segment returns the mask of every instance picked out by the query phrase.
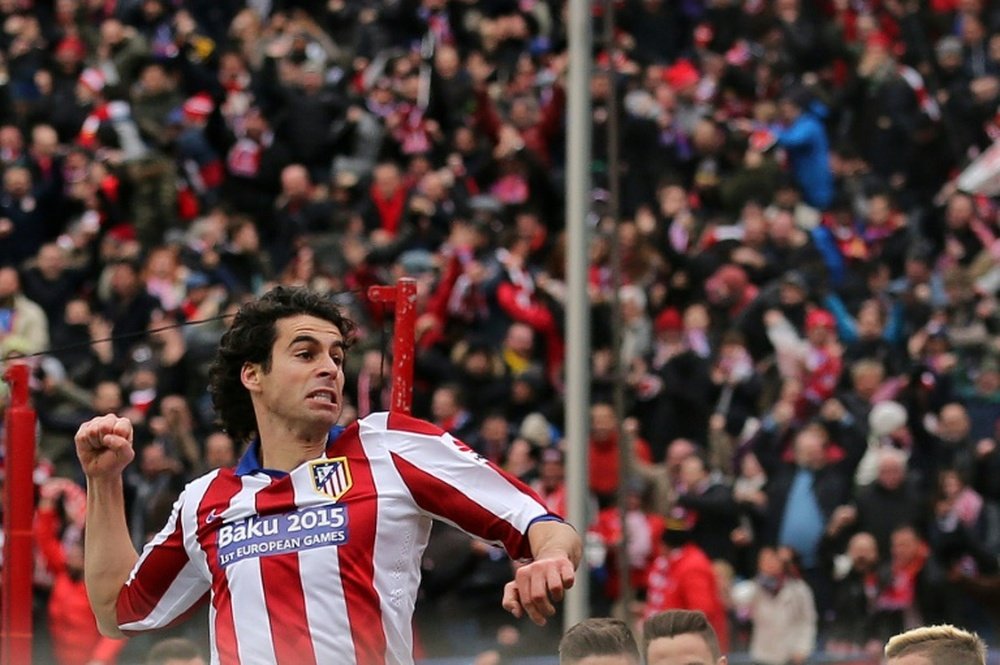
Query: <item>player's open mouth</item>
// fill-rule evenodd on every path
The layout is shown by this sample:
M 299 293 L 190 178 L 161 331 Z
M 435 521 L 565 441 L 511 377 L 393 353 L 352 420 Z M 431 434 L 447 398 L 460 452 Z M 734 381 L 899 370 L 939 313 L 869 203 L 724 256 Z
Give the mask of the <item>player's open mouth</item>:
M 319 390 L 311 393 L 306 397 L 311 401 L 314 401 L 332 404 L 336 403 L 336 397 L 334 391 L 324 390 Z

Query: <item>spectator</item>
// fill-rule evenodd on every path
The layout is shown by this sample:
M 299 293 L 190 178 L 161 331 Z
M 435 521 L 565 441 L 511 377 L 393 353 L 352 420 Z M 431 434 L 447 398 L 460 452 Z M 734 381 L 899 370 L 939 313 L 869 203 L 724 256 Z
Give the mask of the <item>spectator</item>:
M 890 551 L 890 536 L 897 529 L 904 526 L 919 524 L 926 509 L 916 485 L 908 480 L 906 455 L 894 449 L 885 449 L 879 454 L 876 480 L 869 486 L 857 492 L 856 498 L 857 514 L 856 528 L 863 532 L 871 533 L 877 540 L 879 551 L 885 553 Z
M 22 294 L 19 275 L 13 267 L 0 267 L 0 357 L 6 357 L 12 353 L 27 355 L 36 353 L 48 348 L 49 344 L 48 322 L 42 308 Z
M 140 459 L 138 467 L 130 470 L 126 482 L 129 495 L 129 521 L 132 543 L 137 547 L 144 546 L 154 535 L 164 514 L 169 515 L 169 509 L 183 488 L 179 484 L 182 479 L 182 464 L 179 459 L 168 454 L 166 447 L 162 441 L 154 441 L 145 445 L 139 455 Z
M 371 188 L 362 213 L 367 231 L 373 234 L 372 240 L 377 243 L 393 238 L 401 232 L 409 193 L 398 167 L 392 163 L 383 163 L 376 166 L 373 171 Z
M 232 222 L 229 235 L 230 241 L 222 250 L 218 259 L 218 275 L 227 291 L 237 296 L 253 293 L 271 276 L 272 270 L 270 261 L 261 251 L 261 240 L 257 225 L 249 217 L 236 217 Z
M 114 665 L 125 642 L 104 637 L 99 633 L 96 621 L 90 607 L 83 579 L 83 514 L 78 503 L 86 500 L 82 491 L 69 480 L 52 479 L 43 485 L 34 530 L 39 549 L 48 571 L 53 577 L 53 585 L 49 597 L 48 609 L 49 629 L 52 636 L 55 661 L 59 665 Z M 78 505 L 71 514 L 74 521 L 60 526 L 57 505 L 71 505 L 73 501 Z
M 751 601 L 749 615 L 753 623 L 750 652 L 755 662 L 765 665 L 803 664 L 807 662 L 815 648 L 817 625 L 817 615 L 810 587 L 798 576 L 793 557 L 784 561 L 779 552 L 771 548 L 763 548 L 759 554 L 758 573 L 756 579 L 756 591 Z
M 142 339 L 148 329 L 154 310 L 160 306 L 159 300 L 153 295 L 147 292 L 140 278 L 139 268 L 134 262 L 121 261 L 108 267 L 108 277 L 109 293 L 103 304 L 103 313 L 111 325 L 111 333 L 114 338 L 114 362 L 120 369 L 124 367 L 129 349 L 134 342 Z
M 604 506 L 610 505 L 619 482 L 619 446 L 630 445 L 636 458 L 649 463 L 651 459 L 648 444 L 641 438 L 623 441 L 619 440 L 618 424 L 614 408 L 608 403 L 600 403 L 592 406 L 590 416 L 590 441 L 588 445 L 590 470 L 589 488 Z
M 39 208 L 38 202 L 33 193 L 33 185 L 30 169 L 13 163 L 6 168 L 3 175 L 3 190 L 0 194 L 0 238 L 3 248 L 0 252 L 0 266 L 12 266 L 17 267 L 36 254 L 46 238 L 45 210 Z
M 763 541 L 789 547 L 801 557 L 801 568 L 804 579 L 809 582 L 817 601 L 818 610 L 822 612 L 827 608 L 827 579 L 820 566 L 819 549 L 824 528 L 832 516 L 835 508 L 844 503 L 849 493 L 848 481 L 843 469 L 853 467 L 849 457 L 835 463 L 828 462 L 830 440 L 828 432 L 823 425 L 816 423 L 806 426 L 795 435 L 793 447 L 793 462 L 775 465 L 764 461 L 768 458 L 765 449 L 758 448 L 757 453 L 770 479 L 768 486 L 768 510 Z
M 671 512 L 671 516 L 683 518 L 690 526 L 692 539 L 711 560 L 720 559 L 732 561 L 734 556 L 730 534 L 737 526 L 737 508 L 731 489 L 722 483 L 716 475 L 711 473 L 706 460 L 702 455 L 695 454 L 686 458 L 681 464 L 679 485 L 675 488 L 677 492 L 676 506 Z
M 567 514 L 564 460 L 564 454 L 557 448 L 547 448 L 542 453 L 538 479 L 531 483 L 531 487 L 542 499 L 549 510 L 557 514 Z
M 932 564 L 928 562 L 929 550 L 912 528 L 904 527 L 893 532 L 891 554 L 888 569 L 882 572 L 883 581 L 875 598 L 873 624 L 877 631 L 873 638 L 882 643 L 894 634 L 902 631 L 906 625 L 920 624 L 933 619 L 936 608 L 932 604 L 939 591 L 932 586 L 941 582 L 933 580 Z M 871 650 L 877 654 L 877 646 Z
M 711 369 L 710 377 L 717 397 L 714 401 L 715 407 L 712 417 L 719 426 L 715 429 L 723 435 L 714 440 L 721 445 L 711 448 L 711 462 L 714 467 L 724 470 L 731 468 L 734 460 L 731 439 L 740 435 L 749 421 L 756 412 L 762 386 L 760 378 L 754 370 L 753 361 L 746 347 L 743 335 L 737 331 L 729 331 L 719 340 L 717 357 Z
M 331 212 L 329 207 L 316 200 L 313 193 L 313 183 L 306 168 L 300 164 L 285 166 L 281 173 L 281 195 L 277 202 L 277 210 L 273 217 L 274 221 L 273 228 L 269 229 L 264 238 L 269 250 L 272 266 L 279 272 L 286 267 L 301 242 L 309 235 L 327 231 Z
M 656 432 L 656 459 L 662 459 L 662 445 L 677 438 L 689 439 L 700 444 L 707 443 L 707 429 L 712 388 L 707 360 L 694 351 L 685 333 L 685 327 L 680 313 L 669 307 L 657 316 L 654 323 L 655 335 L 651 357 L 648 362 L 649 376 L 643 375 L 639 380 L 642 387 L 639 396 L 643 403 L 638 415 L 644 422 L 643 430 L 651 435 Z
M 722 651 L 727 651 L 729 634 L 726 614 L 719 592 L 717 578 L 709 560 L 691 539 L 691 534 L 684 523 L 678 520 L 667 520 L 662 539 L 664 549 L 654 562 L 649 575 L 649 586 L 644 614 L 646 620 L 660 612 L 670 609 L 700 610 L 705 614 L 716 634 Z
M 461 392 L 457 385 L 452 384 L 439 387 L 433 393 L 431 406 L 432 422 L 443 430 L 448 432 L 458 439 L 465 441 L 470 441 L 476 423 L 469 411 L 464 408 Z
M 829 167 L 829 148 L 827 138 L 821 123 L 826 112 L 822 104 L 812 98 L 808 90 L 791 90 L 779 101 L 779 110 L 784 127 L 777 135 L 777 144 L 788 151 L 792 171 L 806 202 L 818 208 L 827 208 L 833 201 L 833 179 Z
M 274 201 L 281 191 L 280 175 L 283 168 L 292 162 L 292 154 L 284 143 L 274 133 L 269 119 L 259 107 L 252 107 L 244 111 L 241 119 L 232 126 L 233 138 L 226 155 L 226 178 L 221 192 L 236 212 L 248 215 L 259 221 L 263 228 L 269 228 L 273 223 L 269 216 Z
M 643 599 L 647 596 L 649 577 L 655 560 L 660 553 L 660 542 L 664 528 L 663 516 L 651 513 L 644 504 L 648 504 L 649 487 L 637 478 L 626 489 L 626 510 L 624 523 L 618 506 L 609 506 L 599 511 L 595 521 L 590 528 L 590 533 L 595 534 L 606 551 L 605 570 L 607 577 L 604 592 L 610 601 L 623 601 L 619 561 L 622 544 L 626 546 L 625 553 L 628 559 L 630 589 L 636 598 Z
M 205 452 L 205 465 L 206 469 L 220 468 L 230 468 L 236 465 L 238 452 L 232 438 L 224 432 L 218 431 L 210 433 L 206 438 L 204 444 Z
M 881 644 L 875 621 L 875 599 L 885 581 L 879 568 L 881 560 L 876 540 L 871 534 L 860 532 L 850 538 L 845 552 L 832 559 L 834 586 L 832 601 L 832 611 L 829 619 L 827 651 L 836 654 L 876 653 Z
M 39 305 L 45 314 L 49 327 L 50 337 L 62 318 L 68 302 L 75 295 L 84 276 L 84 271 L 67 265 L 67 256 L 65 250 L 55 243 L 48 243 L 39 248 L 35 265 L 23 272 L 21 280 L 25 297 Z
M 513 439 L 510 425 L 503 413 L 488 413 L 481 421 L 477 431 L 468 442 L 475 450 L 494 463 L 499 463 L 508 453 Z M 534 432 L 528 433 L 528 428 L 523 424 L 521 430 L 524 434 L 519 437 L 525 439 L 535 448 L 545 448 L 546 444 Z M 528 416 L 524 421 L 526 425 L 532 416 Z M 442 386 L 446 388 L 450 386 Z
M 949 403 L 941 408 L 932 430 L 923 432 L 915 443 L 914 455 L 921 471 L 925 474 L 924 478 L 925 484 L 932 485 L 936 482 L 938 472 L 943 469 L 952 468 L 957 470 L 969 477 L 973 468 L 975 444 L 970 437 L 971 425 L 966 408 L 958 403 Z
M 738 525 L 729 536 L 735 549 L 733 562 L 738 573 L 747 577 L 752 576 L 756 566 L 756 552 L 760 545 L 759 539 L 762 533 L 768 506 L 768 498 L 766 493 L 767 477 L 755 454 L 751 452 L 744 452 L 738 462 L 739 471 L 734 481 L 732 494 L 738 510 Z
M 771 309 L 765 316 L 768 337 L 776 350 L 779 369 L 784 379 L 802 383 L 803 392 L 796 406 L 799 415 L 806 418 L 816 413 L 819 406 L 834 395 L 839 379 L 842 366 L 835 330 L 834 318 L 828 311 L 816 309 L 809 312 L 805 319 L 806 340 L 799 338 L 797 332 L 780 311 Z

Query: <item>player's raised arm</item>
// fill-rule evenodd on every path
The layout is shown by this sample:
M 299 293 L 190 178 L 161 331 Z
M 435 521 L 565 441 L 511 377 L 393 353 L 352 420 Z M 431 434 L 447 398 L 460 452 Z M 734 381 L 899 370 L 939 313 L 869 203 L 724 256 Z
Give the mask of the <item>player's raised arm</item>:
M 101 632 L 110 637 L 121 637 L 116 616 L 116 600 L 138 557 L 130 538 L 125 515 L 122 472 L 134 457 L 132 424 L 126 419 L 109 414 L 92 419 L 80 426 L 75 438 L 77 453 L 87 480 L 87 513 L 85 545 L 85 581 L 91 605 Z

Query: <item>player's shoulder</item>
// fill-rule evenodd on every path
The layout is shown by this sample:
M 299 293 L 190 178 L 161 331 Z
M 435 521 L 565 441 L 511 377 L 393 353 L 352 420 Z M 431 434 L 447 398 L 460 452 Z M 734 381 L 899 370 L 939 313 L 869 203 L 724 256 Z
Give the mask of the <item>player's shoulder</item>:
M 198 501 L 215 485 L 222 483 L 239 483 L 239 479 L 236 475 L 235 470 L 231 468 L 217 468 L 208 471 L 201 475 L 189 481 L 185 486 L 183 490 L 182 496 L 187 502 Z
M 446 432 L 430 422 L 404 414 L 395 412 L 381 412 L 372 414 L 358 421 L 359 435 L 362 440 L 378 441 L 384 449 L 403 451 L 415 445 L 426 451 L 426 445 L 434 442 L 442 442 L 449 438 Z
M 397 412 L 378 412 L 367 416 L 358 422 L 359 428 L 363 433 L 367 431 L 382 431 L 389 435 L 410 435 L 414 434 L 435 437 L 439 437 L 447 434 L 443 429 L 427 421 L 405 414 Z

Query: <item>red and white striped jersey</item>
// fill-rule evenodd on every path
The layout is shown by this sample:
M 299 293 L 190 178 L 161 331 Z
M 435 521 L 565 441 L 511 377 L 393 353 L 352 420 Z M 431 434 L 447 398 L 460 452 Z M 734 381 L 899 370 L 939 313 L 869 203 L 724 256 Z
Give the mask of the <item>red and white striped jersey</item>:
M 553 517 L 534 493 L 445 432 L 425 422 L 400 414 L 376 413 L 332 437 L 324 456 L 282 474 L 261 469 L 253 446 L 236 469 L 215 470 L 191 482 L 180 496 L 165 527 L 146 547 L 117 600 L 118 624 L 126 634 L 160 628 L 176 621 L 209 596 L 213 664 L 403 664 L 412 662 L 411 620 L 420 577 L 420 561 L 430 533 L 432 518 L 442 519 L 478 537 L 504 545 L 512 558 L 531 555 L 526 533 L 532 522 Z

